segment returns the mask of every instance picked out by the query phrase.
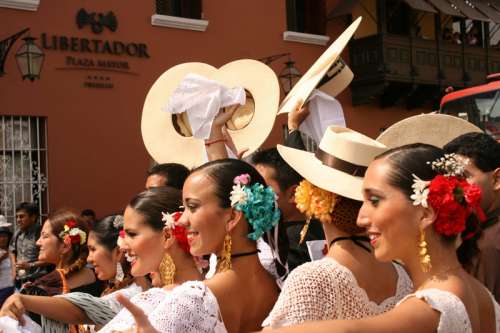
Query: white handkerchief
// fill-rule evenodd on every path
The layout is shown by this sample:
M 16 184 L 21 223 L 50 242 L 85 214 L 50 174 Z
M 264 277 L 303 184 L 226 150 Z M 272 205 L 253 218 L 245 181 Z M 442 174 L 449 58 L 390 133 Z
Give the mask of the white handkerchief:
M 22 315 L 25 321 L 25 325 L 21 326 L 18 321 L 6 316 L 0 318 L 0 330 L 7 333 L 42 333 L 42 329 L 39 325 L 26 315 Z
M 163 110 L 172 114 L 178 114 L 186 111 L 193 136 L 198 139 L 208 139 L 210 134 L 212 123 L 220 108 L 236 104 L 245 105 L 246 97 L 244 87 L 228 88 L 215 81 L 206 78 L 197 74 L 188 74 L 174 91 L 167 104 Z
M 326 245 L 326 241 L 324 240 L 314 240 L 312 241 L 306 241 L 306 243 L 308 250 L 309 255 L 312 261 L 318 260 L 323 258 L 325 254 L 323 253 L 323 249 L 324 249 Z
M 308 100 L 310 113 L 308 117 L 303 121 L 299 128 L 300 131 L 306 134 L 314 140 L 318 145 L 321 140 L 328 126 L 335 125 L 346 127 L 346 124 L 341 104 L 336 99 L 325 93 L 319 90 L 315 89 Z

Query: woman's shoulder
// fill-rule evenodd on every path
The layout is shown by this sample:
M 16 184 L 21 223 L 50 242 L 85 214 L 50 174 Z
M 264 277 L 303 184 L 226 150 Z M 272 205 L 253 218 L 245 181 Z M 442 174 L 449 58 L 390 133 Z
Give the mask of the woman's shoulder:
M 325 285 L 333 283 L 342 283 L 346 282 L 350 283 L 353 277 L 353 273 L 346 267 L 341 264 L 333 258 L 328 256 L 319 260 L 308 262 L 299 266 L 292 271 L 285 282 L 290 281 L 298 282 L 299 281 L 304 281 L 310 284 L 320 284 Z

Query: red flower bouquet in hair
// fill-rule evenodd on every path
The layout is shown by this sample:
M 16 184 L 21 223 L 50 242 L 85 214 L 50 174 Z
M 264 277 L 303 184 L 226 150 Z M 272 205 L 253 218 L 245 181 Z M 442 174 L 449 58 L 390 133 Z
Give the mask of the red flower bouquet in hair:
M 85 244 L 86 240 L 86 234 L 84 231 L 77 227 L 77 224 L 75 220 L 70 220 L 65 223 L 63 230 L 59 233 L 59 238 L 61 238 L 65 244 L 72 245 L 72 244 L 81 245 Z
M 181 216 L 182 216 L 182 212 L 175 212 L 171 214 L 162 212 L 162 219 L 165 223 L 165 227 L 169 228 L 179 244 L 183 250 L 189 253 L 190 247 L 187 238 L 187 232 L 185 228 L 177 223 Z
M 485 220 L 485 216 L 480 206 L 481 194 L 480 188 L 476 185 L 468 183 L 463 177 L 464 165 L 453 154 L 445 156 L 437 161 L 432 162 L 432 168 L 436 171 L 442 173 L 435 177 L 430 181 L 423 181 L 414 175 L 414 186 L 413 184 L 414 193 L 411 197 L 416 205 L 422 204 L 425 208 L 428 202 L 435 211 L 437 216 L 434 226 L 435 230 L 440 234 L 447 236 L 454 236 L 460 234 L 466 230 L 466 221 L 470 215 L 474 213 L 480 222 Z M 470 237 L 473 235 L 467 235 L 464 237 Z

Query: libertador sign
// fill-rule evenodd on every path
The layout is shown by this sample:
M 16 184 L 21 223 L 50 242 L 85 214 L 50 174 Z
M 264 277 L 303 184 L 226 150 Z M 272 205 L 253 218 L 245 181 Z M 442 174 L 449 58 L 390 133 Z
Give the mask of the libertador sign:
M 138 73 L 132 71 L 129 61 L 131 59 L 150 59 L 147 44 L 143 43 L 101 39 L 102 38 L 92 38 L 41 33 L 40 38 L 42 49 L 53 51 L 70 52 L 65 58 L 64 66 L 55 68 L 59 70 L 82 70 L 95 73 L 87 73 L 93 75 L 86 75 L 82 86 L 88 88 L 113 88 L 114 84 L 111 80 L 110 73 L 121 74 L 138 75 Z M 76 18 L 76 24 L 80 30 L 86 30 L 95 34 L 101 34 L 106 28 L 112 32 L 116 32 L 118 25 L 118 20 L 113 12 L 102 13 L 88 12 L 81 8 L 77 13 Z M 111 56 L 104 58 L 101 56 Z M 95 72 L 99 72 L 97 76 Z

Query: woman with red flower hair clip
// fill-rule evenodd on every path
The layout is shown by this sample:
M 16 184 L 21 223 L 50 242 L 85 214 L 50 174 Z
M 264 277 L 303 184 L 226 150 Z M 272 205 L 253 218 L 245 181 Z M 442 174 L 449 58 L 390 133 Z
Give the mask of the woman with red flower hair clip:
M 424 144 L 412 144 L 387 151 L 376 158 L 369 166 L 363 184 L 364 203 L 358 216 L 358 225 L 366 228 L 377 259 L 381 261 L 399 260 L 404 263 L 414 283 L 415 291 L 399 302 L 394 309 L 384 314 L 359 320 L 345 320 L 313 322 L 276 331 L 279 332 L 391 332 L 486 333 L 500 333 L 500 307 L 486 288 L 466 272 L 457 258 L 456 247 L 462 240 L 466 243 L 473 241 L 484 216 L 479 205 L 480 193 L 476 186 L 463 180 L 463 162 L 452 155 L 443 155 L 442 149 Z
M 85 222 L 82 221 L 78 215 L 69 210 L 61 210 L 50 215 L 43 225 L 40 236 L 36 244 L 39 248 L 39 255 L 38 260 L 43 261 L 56 266 L 55 270 L 39 278 L 32 283 L 23 284 L 20 294 L 47 296 L 52 296 L 76 291 L 88 293 L 95 296 L 99 295 L 102 290 L 101 286 L 92 270 L 86 267 L 86 262 L 88 253 L 87 242 L 88 228 Z M 31 312 L 30 316 L 40 324 L 40 316 Z

